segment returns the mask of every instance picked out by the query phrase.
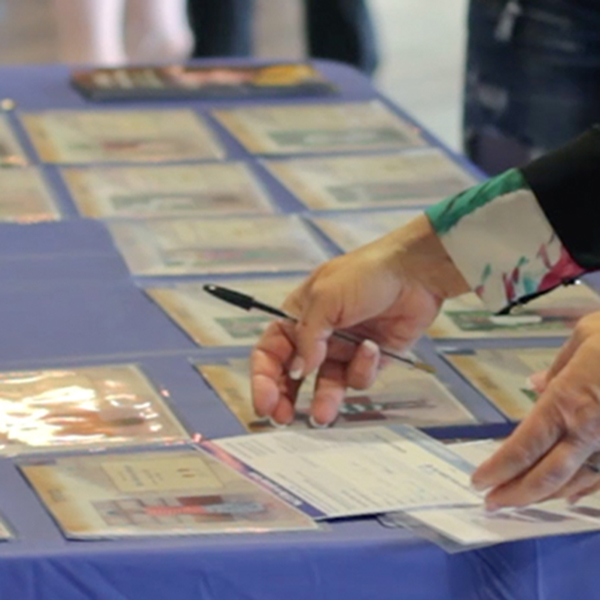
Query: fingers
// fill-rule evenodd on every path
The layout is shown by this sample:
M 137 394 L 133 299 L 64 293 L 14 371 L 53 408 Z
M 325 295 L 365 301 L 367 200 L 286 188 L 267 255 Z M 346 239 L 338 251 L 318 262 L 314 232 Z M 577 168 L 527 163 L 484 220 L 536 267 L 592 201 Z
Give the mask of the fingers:
M 581 340 L 575 331 L 573 334 L 562 347 L 550 368 L 546 374 L 546 383 L 550 382 L 551 380 L 555 378 L 570 361 L 580 346 Z
M 577 440 L 565 439 L 559 443 L 531 469 L 505 484 L 495 488 L 486 498 L 487 509 L 494 510 L 510 506 L 524 506 L 553 497 L 561 488 L 565 486 L 575 477 L 589 453 L 589 449 Z M 591 476 L 583 483 L 592 484 Z
M 538 394 L 543 393 L 546 388 L 548 380 L 548 372 L 549 371 L 545 370 L 534 373 L 528 378 L 528 382 L 532 389 L 534 391 Z
M 365 389 L 371 386 L 377 376 L 380 355 L 378 346 L 370 340 L 366 340 L 358 348 L 349 364 L 342 361 L 327 360 L 323 363 L 317 375 L 314 397 L 311 413 L 313 426 L 318 427 L 328 425 L 334 421 L 345 396 L 346 389 L 350 387 L 357 389 Z
M 346 388 L 346 367 L 343 363 L 328 360 L 320 367 L 315 384 L 314 397 L 311 412 L 311 424 L 315 427 L 322 427 L 326 426 L 334 421 L 341 405 L 344 399 Z
M 251 361 L 252 370 L 251 383 L 252 396 L 255 410 L 259 416 L 273 416 L 277 409 L 285 414 L 292 412 L 298 385 L 292 387 L 287 374 L 287 368 L 294 352 L 294 346 L 290 339 L 290 324 L 276 322 L 270 324 L 252 352 Z M 277 408 L 280 403 L 289 404 L 287 409 Z
M 526 419 L 522 422 L 494 455 L 478 467 L 472 478 L 472 485 L 479 490 L 483 490 L 503 485 L 532 467 L 555 445 L 562 435 L 562 430 L 559 418 L 551 403 L 540 400 Z
M 380 366 L 381 356 L 379 346 L 374 342 L 370 340 L 365 340 L 360 344 L 347 368 L 347 381 L 348 387 L 358 390 L 366 389 L 373 385 L 378 373 Z
M 590 468 L 584 464 L 574 476 L 568 482 L 548 499 L 561 498 L 574 499 L 583 497 L 587 492 L 589 490 L 600 484 L 600 475 L 597 471 Z

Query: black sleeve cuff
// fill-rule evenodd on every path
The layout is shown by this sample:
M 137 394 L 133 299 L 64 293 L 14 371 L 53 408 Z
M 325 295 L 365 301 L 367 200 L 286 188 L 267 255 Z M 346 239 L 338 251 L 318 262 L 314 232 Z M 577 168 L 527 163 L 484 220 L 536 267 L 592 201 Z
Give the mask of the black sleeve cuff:
M 600 126 L 596 125 L 571 143 L 536 160 L 521 169 L 527 181 L 552 227 L 576 263 L 586 270 L 600 270 Z

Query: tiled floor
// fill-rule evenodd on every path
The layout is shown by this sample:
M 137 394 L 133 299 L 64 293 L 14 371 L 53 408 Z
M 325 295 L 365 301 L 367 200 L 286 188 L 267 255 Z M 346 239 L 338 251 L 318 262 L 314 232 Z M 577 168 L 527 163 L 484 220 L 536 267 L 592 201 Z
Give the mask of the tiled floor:
M 372 9 L 379 31 L 383 61 L 376 79 L 377 85 L 452 147 L 458 148 L 466 0 L 371 0 Z M 57 61 L 58 56 L 49 0 L 0 0 L 0 63 L 37 62 Z M 255 25 L 257 53 L 262 56 L 291 58 L 303 55 L 300 0 L 258 0 L 259 8 Z

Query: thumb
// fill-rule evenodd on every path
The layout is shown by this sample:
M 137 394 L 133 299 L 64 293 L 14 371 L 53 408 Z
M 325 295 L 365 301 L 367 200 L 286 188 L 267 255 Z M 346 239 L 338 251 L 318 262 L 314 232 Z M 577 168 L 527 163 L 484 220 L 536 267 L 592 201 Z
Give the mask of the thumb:
M 330 300 L 322 296 L 312 296 L 304 307 L 296 325 L 296 353 L 290 365 L 289 374 L 291 379 L 299 380 L 317 370 L 325 360 L 327 353 L 327 343 L 333 333 L 336 311 Z

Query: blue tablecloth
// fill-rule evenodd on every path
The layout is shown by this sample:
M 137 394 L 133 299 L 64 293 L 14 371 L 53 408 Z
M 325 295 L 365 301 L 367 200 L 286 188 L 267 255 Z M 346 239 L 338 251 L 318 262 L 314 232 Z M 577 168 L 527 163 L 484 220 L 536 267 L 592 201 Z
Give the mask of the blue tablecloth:
M 324 532 L 132 541 L 67 542 L 9 459 L 0 459 L 0 509 L 17 531 L 18 539 L 0 546 L 0 600 L 298 600 L 346 600 L 535 599 L 554 600 L 595 598 L 595 552 L 600 552 L 600 535 L 586 535 L 511 544 L 453 556 L 401 530 L 384 529 L 375 519 L 357 519 L 334 523 Z M 139 362 L 154 381 L 169 390 L 177 411 L 190 429 L 211 437 L 242 433 L 242 427 L 193 369 L 189 359 L 208 359 L 241 354 L 242 350 L 198 349 L 142 292 L 129 274 L 102 223 L 80 219 L 54 167 L 44 166 L 67 220 L 56 223 L 24 226 L 0 224 L 0 370 L 114 362 Z M 0 69 L 0 96 L 15 99 L 19 111 L 91 106 L 68 87 L 68 70 L 60 67 L 6 67 Z M 479 426 L 478 435 L 507 428 L 499 414 L 435 357 L 432 343 L 424 342 L 420 347 L 425 357 L 438 365 L 442 376 L 487 425 Z M 367 80 L 350 68 L 321 62 L 317 67 L 340 86 L 344 100 L 363 100 L 379 97 Z M 303 207 L 277 183 L 226 132 L 211 120 L 232 158 L 249 160 L 284 211 L 300 211 Z M 170 102 L 161 106 L 190 106 L 202 113 L 217 104 L 225 107 L 233 102 Z M 37 162 L 15 114 L 10 118 L 30 156 Z M 437 432 L 438 435 L 474 434 L 469 430 Z

